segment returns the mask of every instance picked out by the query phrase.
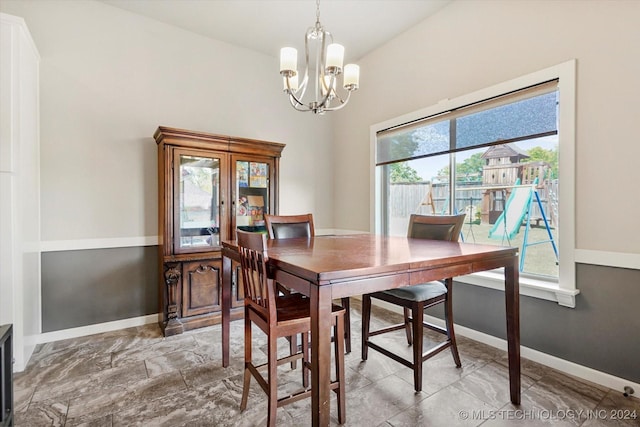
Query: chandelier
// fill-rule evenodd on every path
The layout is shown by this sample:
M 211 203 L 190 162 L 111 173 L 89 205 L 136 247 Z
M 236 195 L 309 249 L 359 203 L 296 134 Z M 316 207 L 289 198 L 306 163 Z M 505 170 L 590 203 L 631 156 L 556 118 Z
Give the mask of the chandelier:
M 315 114 L 323 114 L 327 111 L 334 111 L 342 108 L 348 103 L 351 93 L 359 88 L 359 66 L 355 64 L 348 64 L 343 68 L 344 46 L 334 43 L 332 34 L 323 28 L 319 18 L 320 14 L 319 0 L 316 0 L 316 25 L 307 29 L 305 37 L 305 68 L 303 77 L 300 81 L 297 66 L 297 49 L 290 47 L 281 48 L 280 63 L 280 73 L 283 77 L 283 90 L 288 96 L 292 107 L 298 111 L 306 112 L 311 111 Z M 309 74 L 310 62 L 310 44 L 314 45 L 315 61 L 315 74 L 310 84 Z M 315 97 L 306 104 L 303 100 L 305 93 L 310 86 L 315 88 Z M 346 96 L 342 97 L 336 90 L 336 82 L 342 73 L 342 86 L 346 91 Z

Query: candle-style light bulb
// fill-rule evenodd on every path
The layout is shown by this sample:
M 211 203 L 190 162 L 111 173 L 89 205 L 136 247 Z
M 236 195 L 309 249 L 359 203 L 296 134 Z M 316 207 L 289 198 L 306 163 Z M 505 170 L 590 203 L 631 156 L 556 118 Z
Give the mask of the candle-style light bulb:
M 280 73 L 287 72 L 291 74 L 297 74 L 297 49 L 290 47 L 285 47 L 281 49 L 280 60 Z
M 331 71 L 331 70 L 335 70 L 336 74 L 339 74 L 342 70 L 344 54 L 344 48 L 341 44 L 333 43 L 327 47 L 326 68 Z
M 298 75 L 293 75 L 295 76 L 288 77 L 289 83 L 289 88 L 287 85 L 287 77 L 283 75 L 283 91 L 288 91 L 286 90 L 290 88 L 293 92 L 297 91 L 299 87 L 298 80 Z
M 346 64 L 344 71 L 344 76 L 343 87 L 348 90 L 352 91 L 358 89 L 359 85 L 359 66 L 355 64 Z

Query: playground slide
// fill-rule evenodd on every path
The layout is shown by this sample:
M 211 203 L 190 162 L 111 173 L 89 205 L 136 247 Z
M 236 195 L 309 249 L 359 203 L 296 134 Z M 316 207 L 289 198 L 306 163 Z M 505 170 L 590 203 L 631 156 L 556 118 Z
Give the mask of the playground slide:
M 505 209 L 498 218 L 489 232 L 489 238 L 500 239 L 506 237 L 511 240 L 518 232 L 524 218 L 528 210 L 533 192 L 533 186 L 514 188 L 513 189 L 505 205 Z M 520 185 L 519 178 L 514 185 Z

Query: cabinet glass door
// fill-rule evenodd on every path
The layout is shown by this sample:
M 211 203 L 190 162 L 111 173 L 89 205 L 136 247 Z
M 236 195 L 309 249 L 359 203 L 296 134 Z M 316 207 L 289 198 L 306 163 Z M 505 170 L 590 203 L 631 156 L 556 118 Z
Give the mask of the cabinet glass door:
M 209 250 L 213 247 L 220 247 L 221 199 L 221 158 L 176 152 L 176 163 L 173 169 L 178 169 L 176 177 L 175 207 L 174 236 L 175 252 L 193 252 Z
M 269 213 L 270 199 L 269 201 L 270 168 L 270 164 L 265 162 L 246 160 L 235 160 L 236 187 L 234 193 L 236 198 L 235 203 L 235 224 L 237 228 L 245 231 L 262 232 L 266 232 L 264 215 Z

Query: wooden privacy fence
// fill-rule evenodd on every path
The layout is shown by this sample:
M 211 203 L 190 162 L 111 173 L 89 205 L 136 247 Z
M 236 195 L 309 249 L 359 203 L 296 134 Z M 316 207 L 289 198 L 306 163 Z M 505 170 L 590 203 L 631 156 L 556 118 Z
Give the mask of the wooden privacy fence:
M 388 204 L 390 217 L 408 218 L 412 213 L 427 214 L 449 214 L 449 182 L 431 184 L 427 182 L 403 183 L 398 183 L 389 185 Z M 454 209 L 459 213 L 464 212 L 471 213 L 473 217 L 465 221 L 476 220 L 476 214 L 481 211 L 483 199 L 486 190 L 480 182 L 471 184 L 458 184 Z M 537 189 L 548 221 L 557 226 L 557 179 Z M 535 202 L 533 206 L 532 219 L 542 218 L 538 205 Z M 501 198 L 500 192 L 496 193 L 496 205 L 502 210 L 505 202 Z M 431 191 L 431 198 L 427 197 Z
M 411 213 L 430 214 L 433 212 L 436 214 L 447 214 L 449 211 L 448 183 L 437 183 L 430 186 L 429 182 L 418 182 L 416 183 L 405 183 L 391 184 L 389 194 L 389 214 L 394 217 L 408 217 Z M 482 200 L 483 189 L 475 189 L 469 185 L 457 188 L 465 188 L 465 191 L 460 192 L 455 203 L 455 210 L 458 212 L 463 212 L 471 205 L 479 211 Z M 431 191 L 431 199 L 428 198 L 429 191 Z M 429 203 L 433 201 L 433 210 Z

